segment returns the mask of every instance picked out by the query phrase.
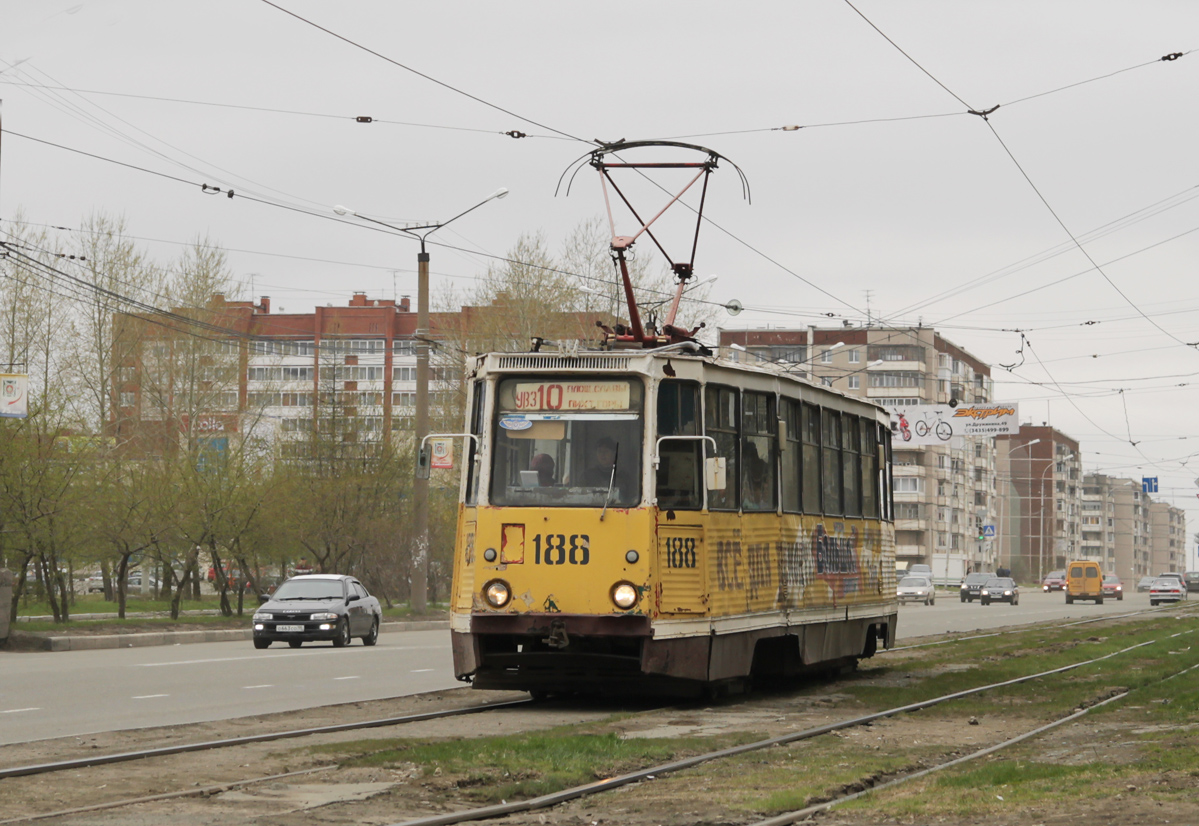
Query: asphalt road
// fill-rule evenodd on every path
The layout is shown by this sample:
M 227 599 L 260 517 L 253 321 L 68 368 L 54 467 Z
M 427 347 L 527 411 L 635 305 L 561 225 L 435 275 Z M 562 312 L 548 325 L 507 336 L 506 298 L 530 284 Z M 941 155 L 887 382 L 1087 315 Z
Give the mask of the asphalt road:
M 48 653 L 0 654 L 0 744 L 127 729 L 216 720 L 442 690 L 462 685 L 454 679 L 448 630 L 383 633 L 375 647 L 365 647 L 357 640 L 348 648 L 334 649 L 330 643 L 310 643 L 297 650 L 278 643 L 265 650 L 255 650 L 249 641 Z
M 934 605 L 928 607 L 918 602 L 900 606 L 897 638 L 905 638 L 990 629 L 1006 626 L 1085 619 L 1106 614 L 1119 614 L 1150 608 L 1148 593 L 1128 593 L 1122 601 L 1107 598 L 1101 606 L 1091 602 L 1077 602 L 1066 606 L 1064 594 L 1060 591 L 1045 593 L 1038 590 L 1022 589 L 1018 605 L 1012 606 L 1005 603 L 993 603 L 984 607 L 977 600 L 963 604 L 957 591 L 940 590 Z
M 357 641 L 349 648 L 335 649 L 328 644 L 307 644 L 299 650 L 277 644 L 260 652 L 249 641 L 52 653 L 0 654 L 0 744 L 116 730 L 215 720 L 420 693 L 462 686 L 453 677 L 448 630 L 383 633 L 376 647 L 366 648 Z M 1062 593 L 1023 592 L 1019 605 L 961 603 L 956 592 L 940 592 L 935 605 L 908 604 L 900 607 L 898 637 L 902 639 L 955 632 L 981 631 L 1004 626 L 1082 619 L 1148 608 L 1148 595 L 1131 593 L 1122 601 L 1066 605 Z

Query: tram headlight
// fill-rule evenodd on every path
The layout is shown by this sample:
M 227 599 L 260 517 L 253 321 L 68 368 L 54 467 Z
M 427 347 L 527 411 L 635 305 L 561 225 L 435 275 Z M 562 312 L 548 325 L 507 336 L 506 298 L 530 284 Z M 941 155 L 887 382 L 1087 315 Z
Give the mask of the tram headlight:
M 633 564 L 637 563 L 639 559 L 639 553 L 635 550 L 628 550 L 625 556 L 626 560 L 629 564 Z
M 486 583 L 483 588 L 483 595 L 488 604 L 495 608 L 501 608 L 507 605 L 511 598 L 511 592 L 510 588 L 506 582 L 497 579 Z
M 639 598 L 639 592 L 636 586 L 628 582 L 618 582 L 613 587 L 611 591 L 611 598 L 615 605 L 622 610 L 626 610 L 633 607 L 637 602 Z
M 494 562 L 497 557 L 497 551 L 493 548 L 487 548 L 483 553 L 484 561 L 490 562 Z

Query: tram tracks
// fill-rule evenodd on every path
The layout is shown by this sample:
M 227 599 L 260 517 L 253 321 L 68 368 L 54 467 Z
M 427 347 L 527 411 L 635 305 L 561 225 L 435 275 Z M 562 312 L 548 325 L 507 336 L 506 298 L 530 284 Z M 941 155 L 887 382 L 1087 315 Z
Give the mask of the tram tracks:
M 751 752 L 866 725 L 883 718 L 901 716 L 954 700 L 1034 680 L 1053 677 L 1138 650 L 1160 640 L 1148 640 L 1079 662 L 904 705 L 768 739 L 653 766 L 599 782 L 497 807 L 485 807 L 446 813 L 423 819 L 403 821 L 406 826 L 461 823 L 522 812 L 542 811 L 558 804 L 679 772 L 685 769 Z M 528 701 L 487 704 L 461 709 L 398 716 L 354 723 L 298 729 L 253 736 L 159 748 L 0 770 L 0 777 L 18 777 L 68 771 L 117 762 L 164 757 L 168 755 L 215 749 L 337 732 L 392 726 L 489 711 L 503 711 L 532 704 Z M 150 804 L 177 797 L 206 797 L 223 791 L 269 780 L 282 781 L 313 773 L 326 773 L 339 767 L 330 763 L 296 772 L 278 772 L 159 794 L 142 794 L 85 807 L 81 810 Z M 58 812 L 27 815 L 0 823 L 26 822 L 75 811 L 61 808 Z M 1081 703 L 1106 702 L 1124 695 L 1111 698 L 1087 698 Z M 888 782 L 901 782 L 927 773 L 922 771 Z M 1010 741 L 1014 743 L 1036 735 L 1035 731 Z M 821 802 L 817 808 L 835 805 L 841 800 Z M 1074 720 L 1079 712 L 1050 726 Z M 956 758 L 943 766 L 951 766 L 962 759 Z M 985 749 L 974 756 L 990 753 Z
M 597 794 L 726 758 L 810 739 L 834 732 L 866 725 L 885 718 L 908 714 L 967 697 L 1064 673 L 1095 664 L 1158 642 L 1153 640 L 1135 644 L 1095 658 L 1001 682 L 980 686 L 901 706 L 829 724 L 645 768 L 619 776 L 527 800 L 396 822 L 393 826 L 443 826 L 494 819 L 520 813 L 546 809 L 568 801 Z M 1053 724 L 1009 741 L 1013 744 L 1075 718 L 1089 711 L 1088 707 Z M 814 811 L 830 807 L 833 803 L 824 803 L 795 818 L 805 817 Z M 1125 695 L 1126 693 L 1102 700 L 1104 704 Z M 947 761 L 940 769 L 961 761 Z M 771 820 L 755 826 L 765 826 L 776 822 Z M 777 823 L 790 823 L 794 820 L 778 820 Z

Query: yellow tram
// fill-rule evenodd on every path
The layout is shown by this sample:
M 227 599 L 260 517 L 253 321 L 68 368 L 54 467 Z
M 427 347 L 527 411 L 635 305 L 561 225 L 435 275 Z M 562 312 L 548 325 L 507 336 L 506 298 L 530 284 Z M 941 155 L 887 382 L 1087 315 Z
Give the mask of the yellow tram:
M 469 433 L 453 568 L 451 627 L 456 675 L 478 688 L 550 692 L 607 691 L 624 685 L 682 693 L 738 688 L 757 676 L 787 676 L 814 669 L 842 669 L 894 642 L 897 612 L 888 414 L 878 406 L 773 369 L 715 358 L 697 344 L 684 342 L 654 349 L 567 353 L 487 354 L 470 361 Z

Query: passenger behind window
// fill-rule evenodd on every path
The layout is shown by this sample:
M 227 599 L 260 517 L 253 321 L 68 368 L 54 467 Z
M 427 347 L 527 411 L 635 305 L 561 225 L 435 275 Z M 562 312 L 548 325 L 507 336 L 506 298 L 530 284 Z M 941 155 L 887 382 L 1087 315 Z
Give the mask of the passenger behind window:
M 530 469 L 537 472 L 538 476 L 538 482 L 540 486 L 552 486 L 555 482 L 555 463 L 552 457 L 544 453 L 533 455 L 530 464 Z

